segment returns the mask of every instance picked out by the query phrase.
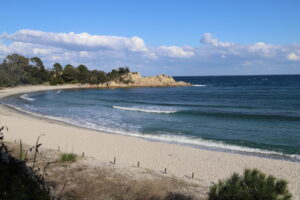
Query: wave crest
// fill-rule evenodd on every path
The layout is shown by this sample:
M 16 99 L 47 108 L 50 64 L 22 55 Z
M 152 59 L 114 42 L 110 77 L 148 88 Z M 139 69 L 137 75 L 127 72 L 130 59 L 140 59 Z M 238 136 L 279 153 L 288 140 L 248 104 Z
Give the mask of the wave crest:
M 195 84 L 191 86 L 198 87 L 206 87 L 208 85 L 200 84 Z
M 19 97 L 21 98 L 28 101 L 35 101 L 35 99 L 33 98 L 31 98 L 27 95 L 29 94 L 24 94 Z
M 140 112 L 155 113 L 161 113 L 168 114 L 175 113 L 178 111 L 174 110 L 164 110 L 152 109 L 148 109 L 133 107 L 125 107 L 117 106 L 113 106 L 113 108 L 121 110 L 137 111 Z

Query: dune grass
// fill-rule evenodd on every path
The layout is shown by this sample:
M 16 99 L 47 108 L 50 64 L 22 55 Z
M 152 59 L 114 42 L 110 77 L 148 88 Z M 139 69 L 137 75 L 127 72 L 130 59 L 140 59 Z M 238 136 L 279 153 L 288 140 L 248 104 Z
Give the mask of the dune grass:
M 60 162 L 76 162 L 77 160 L 77 155 L 73 153 L 64 153 L 60 155 L 60 160 L 59 158 Z

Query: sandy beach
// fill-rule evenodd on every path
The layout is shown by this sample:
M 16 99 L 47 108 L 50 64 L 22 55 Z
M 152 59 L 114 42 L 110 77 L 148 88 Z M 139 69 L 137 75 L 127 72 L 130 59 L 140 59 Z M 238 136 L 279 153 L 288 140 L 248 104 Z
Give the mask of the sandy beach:
M 209 186 L 213 182 L 229 177 L 232 173 L 237 172 L 242 173 L 245 168 L 256 168 L 268 174 L 271 174 L 279 178 L 283 178 L 289 181 L 289 187 L 295 199 L 300 199 L 300 163 L 266 158 L 221 152 L 207 150 L 174 144 L 159 142 L 148 141 L 143 139 L 121 135 L 104 133 L 74 126 L 52 120 L 46 119 L 25 114 L 0 104 L 0 125 L 8 126 L 9 130 L 5 135 L 7 140 L 12 142 L 20 139 L 27 144 L 32 145 L 40 134 L 46 134 L 41 139 L 44 148 L 55 149 L 59 147 L 61 151 L 70 152 L 72 151 L 79 154 L 85 153 L 85 155 L 93 158 L 93 163 L 99 164 L 108 163 L 116 157 L 118 167 L 126 169 L 130 169 L 139 161 L 141 167 L 152 170 L 159 173 L 166 168 L 169 175 L 173 175 L 186 180 L 194 172 L 196 181 L 204 185 Z M 4 89 L 0 91 L 0 98 L 22 93 L 46 90 L 52 90 L 76 88 L 78 86 L 70 85 L 64 86 L 30 86 Z

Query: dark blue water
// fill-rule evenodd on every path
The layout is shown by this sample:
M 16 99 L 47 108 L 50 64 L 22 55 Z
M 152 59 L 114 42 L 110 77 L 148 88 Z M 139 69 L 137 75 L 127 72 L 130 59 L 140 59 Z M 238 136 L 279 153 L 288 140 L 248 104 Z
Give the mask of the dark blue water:
M 83 89 L 39 92 L 11 97 L 3 100 L 7 103 L 25 110 L 53 117 L 71 123 L 108 132 L 130 135 L 169 142 L 175 142 L 212 149 L 270 155 L 299 160 L 300 152 L 300 75 L 286 75 L 284 76 L 241 76 L 175 77 L 175 79 L 192 83 L 195 86 L 185 87 L 158 88 L 112 89 Z

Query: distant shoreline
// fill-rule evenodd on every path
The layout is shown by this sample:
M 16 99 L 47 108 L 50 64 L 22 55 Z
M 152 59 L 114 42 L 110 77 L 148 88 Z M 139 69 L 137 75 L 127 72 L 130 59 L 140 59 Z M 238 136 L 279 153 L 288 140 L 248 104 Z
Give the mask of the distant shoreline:
M 181 76 L 183 75 L 179 76 L 171 76 L 175 78 L 178 77 L 236 77 L 243 76 L 241 77 L 250 76 L 248 77 L 255 76 L 300 76 L 300 74 L 254 74 L 246 75 L 248 74 L 245 74 L 241 75 L 203 75 L 183 76 L 185 75 Z

